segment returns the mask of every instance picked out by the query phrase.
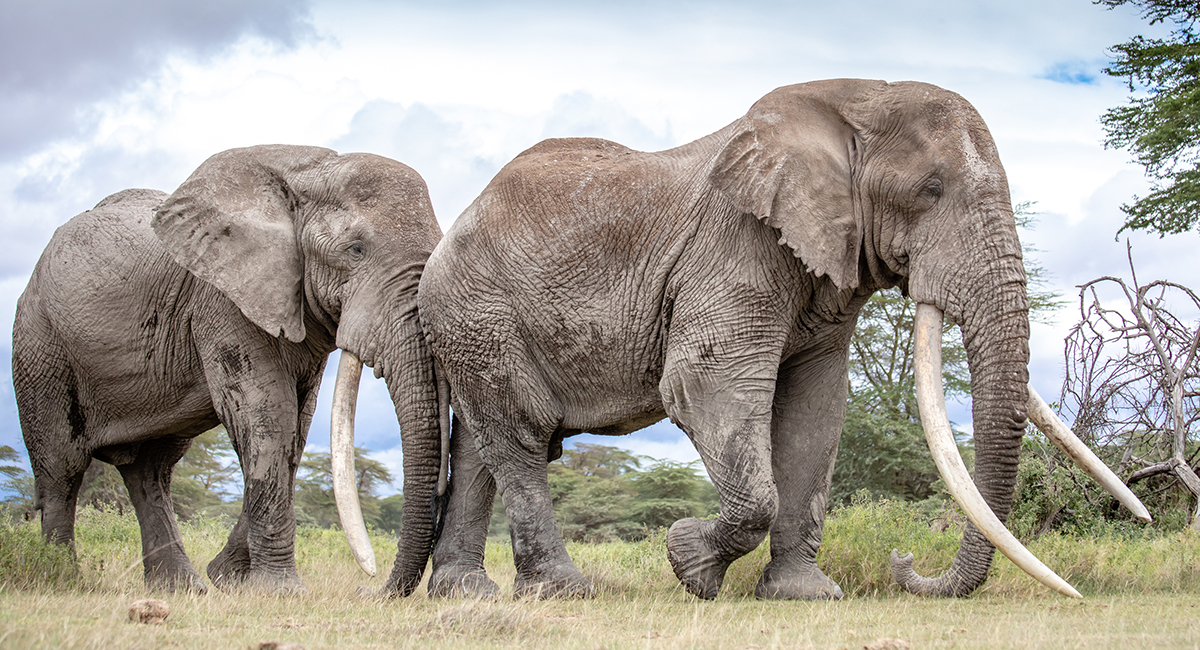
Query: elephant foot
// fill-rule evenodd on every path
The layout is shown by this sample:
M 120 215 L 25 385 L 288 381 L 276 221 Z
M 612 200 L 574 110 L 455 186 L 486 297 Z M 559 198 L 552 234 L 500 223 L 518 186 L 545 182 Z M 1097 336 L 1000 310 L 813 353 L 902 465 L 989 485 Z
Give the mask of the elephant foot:
M 756 598 L 764 600 L 841 600 L 844 595 L 839 585 L 827 576 L 812 561 L 786 564 L 773 561 L 766 566 L 755 590 Z
M 305 596 L 310 593 L 307 587 L 294 571 L 280 573 L 252 572 L 244 584 L 252 590 L 277 596 L 287 597 L 298 596 Z
M 572 563 L 563 564 L 539 571 L 535 576 L 524 576 L 519 571 L 514 584 L 514 597 L 520 599 L 587 599 L 595 596 L 595 587 Z
M 160 566 L 154 570 L 145 572 L 145 584 L 149 589 L 171 593 L 188 593 L 203 594 L 207 593 L 207 587 L 197 572 L 188 563 L 183 567 L 173 567 L 169 569 Z
M 427 590 L 430 598 L 470 598 L 484 600 L 495 600 L 499 598 L 499 586 L 488 577 L 484 569 L 480 567 L 464 566 L 441 566 L 434 569 L 429 579 Z
M 694 518 L 686 518 L 678 521 L 669 528 L 667 539 L 668 558 L 677 577 L 686 590 L 699 598 L 710 600 L 716 598 L 725 574 L 732 560 L 721 559 L 705 539 L 705 533 L 715 525 L 715 520 L 701 520 Z
M 213 585 L 222 590 L 236 590 L 246 583 L 250 575 L 251 565 L 247 547 L 232 546 L 227 544 L 207 566 L 206 572 Z
M 207 572 L 214 585 L 223 591 L 232 592 L 247 590 L 281 596 L 300 596 L 309 594 L 309 590 L 294 570 L 250 570 L 247 557 L 244 563 L 240 557 L 226 555 L 224 550 L 207 566 Z

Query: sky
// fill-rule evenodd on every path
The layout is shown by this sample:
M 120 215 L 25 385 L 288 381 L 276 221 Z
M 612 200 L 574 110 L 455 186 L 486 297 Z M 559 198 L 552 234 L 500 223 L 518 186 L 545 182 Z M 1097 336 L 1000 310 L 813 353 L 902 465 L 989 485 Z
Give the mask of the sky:
M 1138 34 L 1163 35 L 1129 8 L 1105 9 L 1086 0 L 982 2 L 865 0 L 801 1 L 610 0 L 604 3 L 350 0 L 64 1 L 0 0 L 0 263 L 0 442 L 24 453 L 11 382 L 11 331 L 16 302 L 54 229 L 116 191 L 137 187 L 172 191 L 208 156 L 229 148 L 268 143 L 302 144 L 381 154 L 402 161 L 423 175 L 444 231 L 506 161 L 544 137 L 601 136 L 641 150 L 659 150 L 692 141 L 735 121 L 763 94 L 782 85 L 835 77 L 925 81 L 953 90 L 973 103 L 990 127 L 1005 166 L 1014 202 L 1035 201 L 1038 223 L 1022 235 L 1067 303 L 1050 324 L 1033 326 L 1030 374 L 1039 391 L 1053 402 L 1063 378 L 1063 338 L 1078 316 L 1077 285 L 1101 275 L 1128 276 L 1127 239 L 1141 280 L 1167 279 L 1200 289 L 1200 269 L 1190 262 L 1200 240 L 1195 232 L 1167 237 L 1117 232 L 1123 222 L 1120 207 L 1150 187 L 1126 151 L 1104 149 L 1100 115 L 1130 96 L 1122 82 L 1102 74 L 1110 47 Z M 400 475 L 399 436 L 384 384 L 365 373 L 356 428 L 359 442 Z M 622 447 L 644 456 L 687 462 L 698 458 L 684 434 L 667 422 L 625 437 L 581 439 Z M 334 353 L 309 438 L 309 449 L 327 449 Z M 960 424 L 969 425 L 969 414 L 961 403 L 951 413 Z

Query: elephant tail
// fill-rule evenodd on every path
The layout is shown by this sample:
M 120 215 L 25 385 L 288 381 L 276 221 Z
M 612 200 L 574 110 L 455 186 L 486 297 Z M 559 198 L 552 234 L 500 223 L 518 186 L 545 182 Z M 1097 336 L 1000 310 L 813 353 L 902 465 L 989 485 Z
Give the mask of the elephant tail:
M 449 456 L 451 427 L 450 386 L 440 368 L 435 362 L 435 372 L 437 385 L 438 415 L 441 446 L 440 466 L 436 490 L 431 496 L 430 506 L 432 519 L 435 524 L 433 541 L 435 545 L 440 536 L 444 527 L 450 494 L 450 488 L 448 479 L 449 469 Z

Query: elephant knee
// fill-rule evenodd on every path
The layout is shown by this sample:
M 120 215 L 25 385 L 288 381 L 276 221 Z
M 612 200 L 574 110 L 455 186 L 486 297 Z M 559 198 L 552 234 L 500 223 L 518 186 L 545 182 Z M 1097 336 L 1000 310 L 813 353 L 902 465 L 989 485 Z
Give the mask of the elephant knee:
M 765 535 L 770 529 L 778 514 L 779 508 L 779 499 L 773 490 L 768 493 L 755 495 L 729 508 L 727 520 L 736 527 L 748 534 L 760 534 Z

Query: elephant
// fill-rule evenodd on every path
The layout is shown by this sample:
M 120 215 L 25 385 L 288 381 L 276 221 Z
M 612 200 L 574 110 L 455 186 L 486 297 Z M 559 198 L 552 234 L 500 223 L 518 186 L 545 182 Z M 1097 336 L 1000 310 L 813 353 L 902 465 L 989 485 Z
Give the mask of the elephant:
M 685 590 L 705 600 L 716 597 L 728 566 L 770 536 L 770 557 L 755 590 L 763 599 L 837 599 L 843 592 L 816 564 L 848 390 L 848 350 L 858 312 L 874 291 L 896 286 L 919 304 L 923 331 L 939 327 L 944 314 L 962 330 L 971 376 L 976 454 L 974 480 L 967 474 L 946 425 L 927 429 L 936 455 L 951 488 L 971 519 L 952 567 L 936 579 L 917 576 L 908 557 L 893 556 L 893 574 L 909 592 L 963 597 L 984 583 L 997 546 L 1026 569 L 1067 594 L 1079 594 L 1025 551 L 1002 524 L 1010 510 L 1027 405 L 1029 323 L 1025 276 L 1006 177 L 991 135 L 975 108 L 955 93 L 924 83 L 837 79 L 780 87 L 756 102 L 745 116 L 709 136 L 668 151 L 647 153 L 597 138 L 550 139 L 534 145 L 506 165 L 456 221 L 429 258 L 417 292 L 419 313 L 439 381 L 448 382 L 453 415 L 448 502 L 428 588 L 431 596 L 497 594 L 481 563 L 491 503 L 498 487 L 510 522 L 517 597 L 588 597 L 595 588 L 570 560 L 553 517 L 546 464 L 561 454 L 564 439 L 582 432 L 621 436 L 669 416 L 693 442 L 720 497 L 719 518 L 678 520 L 667 532 L 668 559 Z M 941 372 L 925 370 L 922 413 L 936 414 Z
M 417 319 L 416 290 L 424 264 L 441 237 L 424 180 L 407 165 L 380 156 L 305 146 L 267 145 L 223 151 L 206 160 L 173 194 L 137 188 L 113 194 L 56 230 L 18 302 L 13 333 L 13 378 L 20 419 L 32 466 L 44 537 L 51 542 L 73 545 L 76 501 L 84 471 L 95 458 L 118 467 L 139 519 L 146 585 L 156 588 L 204 592 L 207 588 L 184 552 L 170 497 L 171 471 L 196 436 L 220 423 L 226 426 L 241 464 L 245 487 L 243 509 L 222 551 L 206 566 L 209 579 L 220 588 L 250 588 L 277 593 L 305 592 L 295 564 L 294 482 L 328 355 L 340 347 L 344 359 L 360 359 L 386 380 L 402 432 L 406 501 L 398 558 L 390 582 L 411 590 L 420 580 L 433 545 L 434 523 L 429 508 L 418 505 L 440 468 L 439 413 L 433 363 Z

